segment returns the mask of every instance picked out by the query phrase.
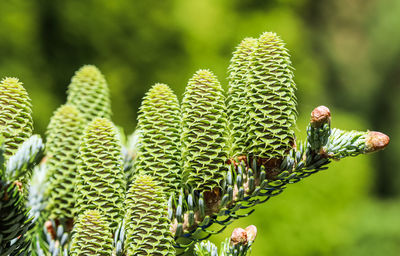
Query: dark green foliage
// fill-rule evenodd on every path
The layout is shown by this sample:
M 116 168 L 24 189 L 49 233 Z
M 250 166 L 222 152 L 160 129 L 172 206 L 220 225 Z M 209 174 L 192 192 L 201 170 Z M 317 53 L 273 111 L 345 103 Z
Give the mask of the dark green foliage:
M 229 86 L 227 102 L 228 117 L 230 128 L 230 136 L 231 142 L 230 157 L 245 155 L 247 154 L 246 149 L 247 132 L 246 131 L 246 95 L 248 84 L 248 74 L 250 62 L 250 56 L 257 44 L 257 39 L 251 38 L 245 38 L 236 49 L 230 62 L 230 65 L 228 69 L 229 73 Z
M 163 84 L 156 84 L 150 90 L 143 99 L 139 112 L 137 129 L 140 131 L 137 153 L 138 152 L 135 162 L 135 172 L 153 177 L 167 193 L 178 191 L 181 181 L 181 151 L 180 147 L 181 125 L 181 114 L 177 97 L 167 85 Z
M 127 256 L 150 255 L 158 256 L 165 255 L 175 255 L 175 250 L 173 246 L 174 240 L 170 231 L 170 222 L 167 217 L 167 201 L 164 196 L 162 187 L 158 186 L 154 179 L 149 176 L 143 176 L 139 175 L 136 179 L 130 186 L 125 203 L 127 210 L 125 222 L 126 226 L 126 241 L 125 243 Z
M 21 144 L 32 135 L 33 125 L 31 114 L 32 112 L 30 99 L 27 92 L 17 78 L 5 78 L 0 83 L 0 133 L 5 139 L 5 158 L 7 159 L 16 152 Z
M 48 203 L 46 209 L 49 213 L 49 217 L 53 219 L 58 219 L 73 218 L 73 210 L 75 205 L 75 201 L 73 197 L 75 178 L 78 172 L 77 168 L 77 164 L 80 142 L 84 126 L 84 119 L 74 105 L 64 105 L 56 110 L 50 121 L 47 132 L 47 147 L 46 151 L 48 160 L 46 164 L 48 169 L 48 186 L 47 191 Z
M 267 160 L 272 159 L 281 159 L 290 148 L 294 141 L 294 133 L 292 129 L 294 127 L 296 119 L 296 111 L 295 84 L 293 80 L 293 70 L 288 52 L 284 46 L 284 42 L 274 33 L 266 32 L 259 37 L 258 44 L 251 56 L 248 85 L 248 91 L 246 95 L 247 117 L 248 154 Z
M 107 218 L 104 217 L 100 211 L 96 210 L 87 210 L 80 216 L 74 226 L 73 235 L 71 243 L 70 256 L 85 256 L 89 255 L 100 256 L 108 256 L 112 255 L 112 235 Z
M 18 184 L 12 183 L 6 183 L 0 180 L 0 256 L 4 256 L 25 255 L 30 244 L 30 240 L 26 238 L 25 234 L 32 226 L 31 220 L 28 216 L 28 212 L 24 205 L 23 193 L 19 189 Z
M 203 190 L 211 190 L 220 186 L 220 183 L 225 175 L 226 167 L 225 163 L 227 159 L 227 118 L 225 100 L 221 86 L 216 77 L 209 70 L 199 70 L 189 81 L 182 102 L 182 152 L 184 165 L 183 167 L 185 183 L 196 189 Z
M 96 118 L 87 126 L 84 132 L 80 149 L 80 156 L 79 173 L 76 179 L 75 198 L 76 198 L 75 217 L 87 210 L 100 209 L 104 214 L 111 228 L 116 228 L 124 213 L 123 202 L 125 195 L 125 183 L 123 169 L 122 148 L 117 131 L 111 121 L 103 118 Z
M 96 67 L 92 65 L 85 65 L 75 73 L 68 88 L 68 93 L 67 104 L 74 105 L 83 116 L 86 121 L 88 122 L 92 121 L 95 117 L 98 117 L 110 119 L 111 115 L 111 106 L 108 86 L 104 77 Z

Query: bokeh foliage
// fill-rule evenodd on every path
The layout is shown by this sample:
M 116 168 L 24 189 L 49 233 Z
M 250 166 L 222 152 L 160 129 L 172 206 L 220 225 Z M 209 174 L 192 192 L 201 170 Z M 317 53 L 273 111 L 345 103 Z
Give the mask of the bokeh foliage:
M 84 64 L 94 64 L 102 70 L 110 86 L 114 122 L 129 132 L 134 130 L 140 100 L 151 85 L 157 82 L 167 83 L 181 98 L 185 86 L 196 69 L 209 68 L 217 75 L 223 87 L 227 86 L 227 69 L 234 47 L 245 37 L 258 37 L 263 31 L 274 31 L 282 37 L 292 56 L 299 107 L 299 130 L 306 126 L 309 113 L 316 105 L 324 104 L 330 107 L 336 127 L 350 128 L 363 130 L 370 128 L 387 133 L 392 141 L 388 149 L 379 154 L 340 162 L 325 172 L 290 188 L 281 196 L 258 208 L 254 215 L 244 220 L 259 227 L 259 238 L 254 247 L 254 254 L 299 255 L 366 255 L 398 255 L 400 240 L 399 208 L 400 178 L 399 166 L 400 138 L 400 81 L 400 18 L 400 2 L 396 0 L 339 0 L 321 1 L 303 0 L 299 1 L 283 0 L 262 1 L 258 0 L 214 0 L 116 1 L 97 0 L 81 1 L 8 0 L 0 2 L 0 77 L 11 76 L 19 77 L 32 98 L 35 132 L 43 133 L 54 110 L 66 100 L 66 89 L 75 70 Z

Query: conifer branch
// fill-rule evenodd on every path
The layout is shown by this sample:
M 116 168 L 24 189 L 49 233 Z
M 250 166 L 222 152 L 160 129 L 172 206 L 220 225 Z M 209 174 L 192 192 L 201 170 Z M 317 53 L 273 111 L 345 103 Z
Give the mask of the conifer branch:
M 247 216 L 254 211 L 253 206 L 262 203 L 279 194 L 290 184 L 295 183 L 317 172 L 326 169 L 332 158 L 338 160 L 345 157 L 368 153 L 382 149 L 389 143 L 389 139 L 386 135 L 376 132 L 370 132 L 344 131 L 330 128 L 330 111 L 325 107 L 318 107 L 313 111 L 310 123 L 307 129 L 308 133 L 307 141 L 298 143 L 299 147 L 293 147 L 278 167 L 271 166 L 256 158 L 247 157 L 243 159 L 231 159 L 228 163 L 229 169 L 226 174 L 226 178 L 219 197 L 208 198 L 207 193 L 199 194 L 194 193 L 186 194 L 182 191 L 177 199 L 171 197 L 169 203 L 170 216 L 173 221 L 172 229 L 179 244 L 180 238 L 189 238 L 195 241 L 208 238 L 212 234 L 220 232 L 235 219 Z M 316 123 L 313 115 L 322 108 L 326 108 L 325 118 Z M 218 225 L 220 229 L 209 231 L 211 225 Z M 249 212 L 239 214 L 239 210 L 247 210 Z M 179 246 L 186 247 L 187 241 Z
M 166 84 L 155 84 L 144 98 L 139 113 L 137 127 L 126 146 L 122 146 L 123 132 L 119 133 L 110 119 L 111 113 L 109 90 L 103 75 L 95 66 L 87 65 L 76 72 L 69 85 L 67 104 L 60 107 L 54 114 L 48 127 L 46 157 L 38 164 L 44 149 L 41 137 L 32 134 L 31 101 L 18 79 L 6 78 L 0 82 L 0 256 L 32 254 L 40 256 L 112 255 L 119 256 L 142 255 L 171 255 L 182 254 L 193 244 L 223 230 L 234 220 L 251 214 L 256 206 L 281 193 L 287 186 L 326 168 L 331 161 L 381 150 L 389 144 L 389 137 L 379 132 L 345 131 L 331 127 L 331 113 L 327 107 L 321 106 L 312 111 L 306 141 L 296 143 L 293 128 L 297 118 L 294 76 L 289 54 L 282 39 L 274 33 L 266 32 L 257 39 L 247 38 L 240 43 L 233 55 L 229 69 L 229 89 L 226 99 L 219 81 L 210 70 L 198 70 L 189 81 L 180 107 L 177 97 Z M 251 226 L 244 229 L 235 229 L 231 237 L 221 244 L 220 251 L 210 242 L 197 243 L 195 253 L 201 256 L 247 256 L 256 235 L 256 228 Z M 28 213 L 23 192 L 33 168 L 34 174 L 27 205 L 33 209 Z

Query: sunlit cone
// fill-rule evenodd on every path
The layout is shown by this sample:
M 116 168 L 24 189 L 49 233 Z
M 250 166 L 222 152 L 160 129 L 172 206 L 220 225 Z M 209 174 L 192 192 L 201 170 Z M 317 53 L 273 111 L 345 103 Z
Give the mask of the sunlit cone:
M 181 152 L 180 147 L 181 125 L 181 114 L 177 97 L 167 85 L 163 84 L 156 84 L 150 90 L 143 99 L 139 112 L 137 129 L 141 131 L 138 144 L 137 157 L 135 161 L 135 171 L 140 174 L 144 174 L 152 176 L 165 190 L 168 193 L 172 191 L 177 191 L 181 182 Z
M 47 131 L 47 137 L 46 152 L 48 159 L 46 164 L 48 169 L 48 188 L 47 190 L 48 202 L 46 210 L 49 211 L 51 219 L 56 219 L 73 218 L 73 210 L 75 205 L 75 201 L 73 197 L 75 186 L 75 179 L 78 172 L 77 168 L 80 142 L 84 127 L 85 122 L 82 116 L 76 108 L 72 105 L 64 105 L 56 110 L 50 121 Z
M 122 147 L 115 127 L 109 120 L 102 118 L 96 118 L 87 126 L 84 132 L 80 149 L 80 156 L 79 173 L 76 179 L 75 197 L 76 199 L 76 209 L 75 216 L 82 214 L 85 210 L 100 209 L 103 211 L 106 218 L 110 223 L 111 228 L 115 228 L 122 218 L 124 211 L 123 203 L 125 192 L 126 183 L 125 183 L 123 170 Z
M 85 256 L 89 255 L 102 256 L 108 256 L 112 255 L 113 247 L 112 233 L 109 224 L 104 216 L 97 210 L 87 210 L 80 216 L 74 226 L 70 252 L 71 252 L 71 256 Z
M 32 117 L 31 102 L 27 92 L 17 78 L 6 78 L 0 81 L 0 134 L 5 138 L 5 158 L 7 159 L 16 152 L 19 146 L 32 135 L 33 125 Z
M 111 115 L 111 107 L 109 89 L 106 80 L 99 70 L 99 69 L 92 65 L 85 65 L 75 73 L 68 88 L 67 104 L 74 105 L 83 116 L 88 123 L 97 117 L 110 119 Z
M 230 137 L 231 141 L 230 152 L 230 157 L 240 156 L 246 154 L 246 142 L 247 138 L 246 123 L 246 95 L 249 65 L 250 65 L 250 57 L 252 53 L 257 45 L 257 39 L 251 38 L 245 38 L 236 49 L 230 62 L 231 63 L 228 69 L 229 73 L 229 86 L 227 104 L 228 117 L 230 128 Z
M 149 255 L 159 256 L 166 255 L 175 255 L 174 240 L 170 231 L 170 222 L 167 216 L 167 201 L 163 194 L 163 189 L 149 176 L 143 176 L 139 175 L 131 185 L 128 191 L 125 203 L 127 208 L 125 221 L 126 227 L 126 256 Z
M 246 96 L 247 116 L 247 137 L 248 153 L 253 156 L 268 160 L 271 159 L 282 159 L 285 154 L 291 147 L 294 140 L 294 134 L 293 130 L 297 116 L 295 91 L 296 87 L 293 78 L 293 70 L 288 52 L 284 46 L 282 39 L 274 33 L 266 32 L 259 37 L 257 46 L 251 56 L 248 85 L 248 92 Z
M 227 147 L 227 118 L 225 100 L 221 86 L 216 77 L 209 70 L 199 70 L 195 74 L 189 81 L 182 102 L 182 149 L 184 177 L 185 182 L 196 189 L 201 190 L 212 190 L 220 185 L 226 171 Z

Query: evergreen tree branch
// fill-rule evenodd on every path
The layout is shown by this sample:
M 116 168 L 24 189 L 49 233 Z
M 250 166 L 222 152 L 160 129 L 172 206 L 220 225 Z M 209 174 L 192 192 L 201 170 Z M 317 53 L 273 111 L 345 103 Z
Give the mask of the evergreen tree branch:
M 253 207 L 258 204 L 263 203 L 282 192 L 288 184 L 295 183 L 317 172 L 326 169 L 332 158 L 338 160 L 345 157 L 374 152 L 384 148 L 389 142 L 388 136 L 378 132 L 370 132 L 345 131 L 330 128 L 330 112 L 326 107 L 320 106 L 312 112 L 310 124 L 307 129 L 307 141 L 292 148 L 278 167 L 253 157 L 231 159 L 228 163 L 229 169 L 226 174 L 225 182 L 220 194 L 200 193 L 187 192 L 182 190 L 177 198 L 171 197 L 169 201 L 169 214 L 173 222 L 172 229 L 179 245 L 183 248 L 187 246 L 187 239 L 195 241 L 205 239 L 212 234 L 220 232 L 235 219 L 247 216 L 253 212 Z M 209 231 L 210 225 L 217 225 L 220 229 Z M 325 113 L 318 120 L 316 116 L 321 110 Z M 243 209 L 249 211 L 245 214 L 241 213 Z

